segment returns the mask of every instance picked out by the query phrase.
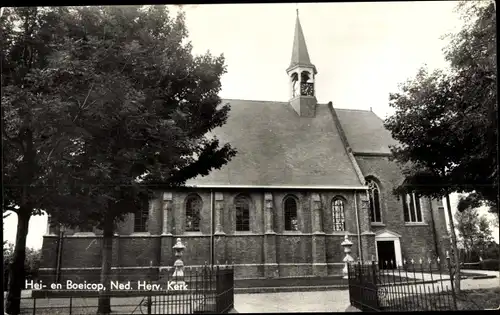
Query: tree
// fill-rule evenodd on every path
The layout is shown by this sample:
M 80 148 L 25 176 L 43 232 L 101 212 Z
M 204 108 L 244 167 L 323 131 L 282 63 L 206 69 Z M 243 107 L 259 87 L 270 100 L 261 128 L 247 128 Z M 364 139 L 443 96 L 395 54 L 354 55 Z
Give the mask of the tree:
M 462 243 L 467 254 L 466 262 L 475 262 L 487 252 L 490 243 L 493 241 L 492 232 L 488 218 L 484 215 L 480 215 L 476 207 L 462 212 L 457 211 L 455 214 L 456 226 Z
M 479 217 L 478 228 L 478 243 L 477 245 L 480 250 L 480 256 L 483 257 L 487 250 L 488 244 L 490 244 L 493 240 L 492 230 L 490 225 L 491 223 L 485 215 L 483 215 Z
M 450 192 L 474 192 L 494 209 L 498 209 L 497 120 L 496 81 L 496 30 L 495 9 L 494 4 L 475 1 L 461 4 L 459 9 L 473 15 L 472 19 L 465 19 L 464 27 L 459 33 L 450 35 L 451 41 L 449 46 L 445 51 L 445 56 L 450 65 L 450 69 L 434 71 L 430 73 L 424 68 L 420 69 L 415 78 L 400 85 L 400 92 L 390 94 L 390 106 L 395 108 L 395 114 L 385 120 L 385 126 L 400 144 L 391 148 L 394 158 L 402 168 L 406 180 L 393 191 L 397 194 L 411 190 L 418 190 L 420 194 L 439 198 L 446 197 L 449 217 L 452 217 L 449 196 Z M 457 253 L 455 230 L 450 219 L 453 250 Z M 457 267 L 456 287 L 459 291 L 459 264 L 457 255 L 454 256 Z
M 48 66 L 51 56 L 58 50 L 62 43 L 64 30 L 61 26 L 61 20 L 68 11 L 64 8 L 49 8 L 26 7 L 22 8 L 4 8 L 0 17 L 1 33 L 0 39 L 3 50 L 1 57 L 2 69 L 1 80 L 2 90 L 2 118 L 1 122 L 3 151 L 3 173 L 5 185 L 3 187 L 3 211 L 11 211 L 17 214 L 18 222 L 14 253 L 9 268 L 10 276 L 6 312 L 10 314 L 19 314 L 20 295 L 25 276 L 24 263 L 26 255 L 26 238 L 31 215 L 42 215 L 42 209 L 51 207 L 51 200 L 59 194 L 58 175 L 67 171 L 59 167 L 60 151 L 57 146 L 68 142 L 74 129 L 68 129 L 67 118 L 69 106 L 58 92 L 58 82 L 53 77 L 59 74 L 53 72 Z
M 53 92 L 69 103 L 66 125 L 73 132 L 61 148 L 61 157 L 54 167 L 68 169 L 68 174 L 60 174 L 58 181 L 65 193 L 50 197 L 52 219 L 70 226 L 80 226 L 91 222 L 103 231 L 101 281 L 109 288 L 111 272 L 112 239 L 116 224 L 129 213 L 137 212 L 152 196 L 155 190 L 183 185 L 188 179 L 207 174 L 213 169 L 223 167 L 236 153 L 229 144 L 220 145 L 218 139 L 208 135 L 211 130 L 225 123 L 229 109 L 229 104 L 222 105 L 218 94 L 221 86 L 220 77 L 225 71 L 223 56 L 215 57 L 208 53 L 193 58 L 191 44 L 185 42 L 187 34 L 183 13 L 171 19 L 165 6 L 91 7 L 70 8 L 70 21 L 65 21 L 68 32 L 58 54 L 54 55 L 48 66 L 59 87 Z M 111 311 L 109 293 L 101 291 L 97 313 L 107 314 Z M 73 204 L 79 210 L 70 212 L 62 205 Z
M 471 211 L 457 212 L 455 213 L 456 227 L 458 231 L 458 235 L 464 247 L 466 253 L 465 262 L 471 262 L 472 253 L 476 250 L 476 246 L 478 242 L 479 234 L 478 226 L 479 222 L 479 217 L 478 213 L 476 209 L 469 210 Z

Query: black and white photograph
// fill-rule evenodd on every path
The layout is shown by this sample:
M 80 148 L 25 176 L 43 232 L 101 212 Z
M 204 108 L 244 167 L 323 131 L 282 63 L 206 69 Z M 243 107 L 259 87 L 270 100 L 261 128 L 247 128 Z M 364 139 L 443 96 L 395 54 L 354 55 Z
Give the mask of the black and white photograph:
M 67 6 L 6 6 L 0 8 L 3 250 L 4 315 L 283 313 L 390 312 L 500 310 L 500 278 L 496 0 L 444 1 L 150 4 L 79 4 Z

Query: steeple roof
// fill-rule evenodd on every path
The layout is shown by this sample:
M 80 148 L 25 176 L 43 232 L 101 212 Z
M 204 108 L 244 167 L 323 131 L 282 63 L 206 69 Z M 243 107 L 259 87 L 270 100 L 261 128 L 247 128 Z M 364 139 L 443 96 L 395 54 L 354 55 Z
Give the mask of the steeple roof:
M 295 29 L 294 40 L 293 44 L 291 61 L 290 65 L 288 69 L 290 69 L 298 65 L 303 66 L 307 66 L 314 67 L 310 60 L 303 32 L 300 22 L 298 11 L 297 8 L 297 13 Z M 316 69 L 315 70 L 316 73 Z

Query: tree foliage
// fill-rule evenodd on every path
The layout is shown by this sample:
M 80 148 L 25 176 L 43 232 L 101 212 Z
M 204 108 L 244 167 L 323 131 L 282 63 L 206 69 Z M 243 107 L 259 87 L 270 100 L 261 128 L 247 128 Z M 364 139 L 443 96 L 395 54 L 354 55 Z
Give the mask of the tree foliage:
M 468 261 L 472 261 L 471 257 L 475 254 L 480 256 L 487 252 L 487 247 L 493 242 L 493 238 L 489 220 L 483 215 L 480 216 L 478 211 L 475 207 L 466 211 L 460 212 L 456 211 L 455 215 L 456 227 L 458 231 L 458 235 L 463 246 L 467 254 Z
M 102 281 L 107 282 L 111 268 L 111 241 L 114 225 L 127 214 L 143 207 L 156 188 L 180 186 L 189 179 L 223 166 L 236 153 L 230 146 L 207 136 L 211 130 L 225 123 L 229 109 L 229 104 L 222 104 L 218 94 L 221 86 L 220 77 L 225 71 L 224 56 L 213 56 L 209 53 L 199 56 L 192 55 L 183 13 L 172 19 L 165 6 L 123 6 L 113 7 L 6 8 L 2 16 L 2 46 L 5 52 L 2 56 L 2 139 L 5 145 L 4 156 L 5 197 L 3 207 L 19 214 L 17 239 L 11 274 L 16 279 L 10 286 L 7 309 L 10 314 L 19 314 L 20 285 L 24 279 L 21 270 L 25 255 L 26 235 L 30 216 L 45 210 L 57 221 L 72 226 L 92 223 L 104 231 Z
M 474 193 L 469 199 L 475 198 L 488 204 L 493 212 L 497 212 L 498 182 L 497 148 L 498 132 L 497 115 L 496 20 L 494 4 L 474 1 L 460 4 L 459 10 L 466 13 L 462 30 L 456 34 L 450 35 L 450 44 L 445 50 L 445 56 L 451 68 L 445 70 L 437 70 L 430 73 L 424 68 L 419 71 L 415 77 L 400 86 L 400 91 L 390 95 L 390 104 L 395 110 L 395 114 L 385 121 L 385 126 L 400 144 L 392 148 L 394 158 L 402 166 L 405 176 L 405 182 L 394 192 L 417 189 L 423 194 L 435 197 L 441 197 L 453 191 L 459 192 Z

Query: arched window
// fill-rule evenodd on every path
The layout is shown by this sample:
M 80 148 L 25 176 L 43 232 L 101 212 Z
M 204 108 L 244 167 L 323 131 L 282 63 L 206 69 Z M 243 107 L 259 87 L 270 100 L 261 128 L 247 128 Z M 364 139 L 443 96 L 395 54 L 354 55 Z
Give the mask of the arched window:
M 235 198 L 236 220 L 236 231 L 250 231 L 249 217 L 250 207 L 250 202 L 248 198 L 240 195 Z
M 147 232 L 148 230 L 149 205 L 149 201 L 145 200 L 140 208 L 134 214 L 134 232 Z
M 284 212 L 285 230 L 288 231 L 297 231 L 299 230 L 298 226 L 297 207 L 297 202 L 295 198 L 291 196 L 289 196 L 285 198 L 284 203 Z
M 185 215 L 186 213 L 185 227 L 185 231 L 200 231 L 200 217 L 203 204 L 200 196 L 196 195 L 189 195 L 186 201 Z
M 291 76 L 292 84 L 292 97 L 298 96 L 299 94 L 299 84 L 298 75 L 297 73 L 293 73 Z
M 301 72 L 301 82 L 304 83 L 308 82 L 310 78 L 310 73 L 308 71 L 305 71 Z
M 405 222 L 410 223 L 419 223 L 423 222 L 421 207 L 420 202 L 420 196 L 415 193 L 411 193 L 403 195 L 403 206 L 404 216 Z
M 334 231 L 345 231 L 345 226 L 344 205 L 344 201 L 341 199 L 337 198 L 332 201 L 333 228 Z
M 367 180 L 368 191 L 369 195 L 369 202 L 370 208 L 371 222 L 382 222 L 381 219 L 380 198 L 380 191 L 378 185 L 372 180 Z

